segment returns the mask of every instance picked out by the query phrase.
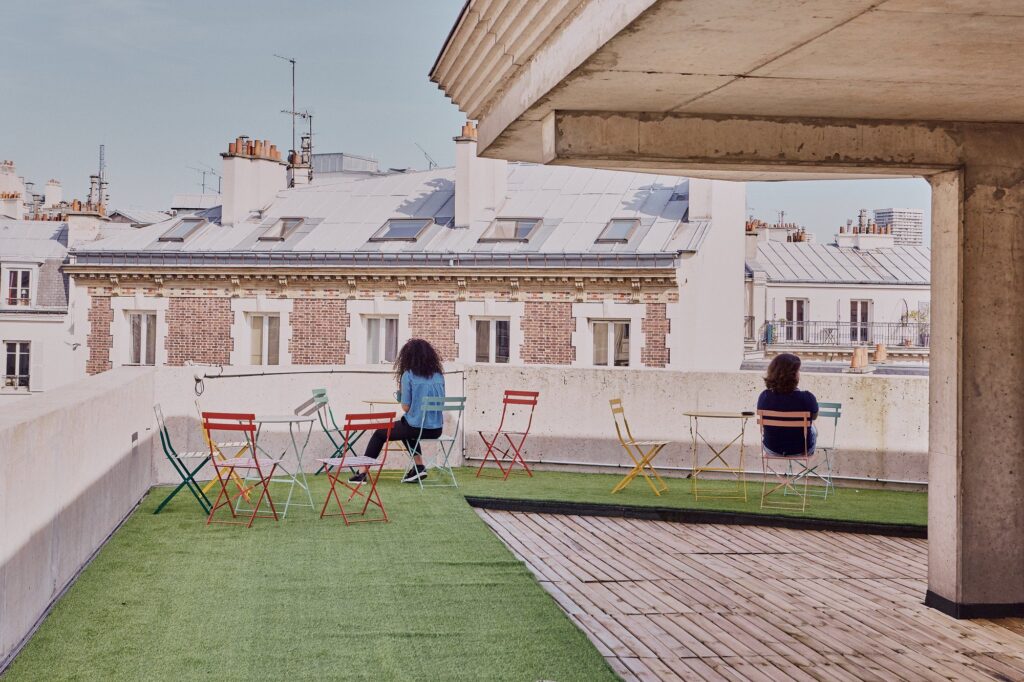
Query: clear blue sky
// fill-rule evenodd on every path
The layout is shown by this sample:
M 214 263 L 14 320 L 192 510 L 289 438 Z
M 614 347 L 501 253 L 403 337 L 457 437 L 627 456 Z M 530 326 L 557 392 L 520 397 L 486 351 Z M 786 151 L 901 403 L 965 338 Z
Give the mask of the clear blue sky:
M 40 0 L 11 4 L 4 11 L 5 56 L 0 65 L 7 100 L 0 109 L 1 157 L 15 160 L 19 173 L 41 186 L 52 176 L 64 182 L 66 197 L 85 197 L 89 174 L 96 171 L 99 144 L 105 144 L 112 206 L 166 208 L 175 192 L 199 191 L 197 174 L 188 166 L 220 166 L 219 154 L 239 134 L 269 139 L 283 149 L 290 147 L 290 119 L 279 111 L 290 107 L 290 65 L 272 56 L 277 52 L 298 59 L 298 108 L 314 112 L 316 152 L 339 151 L 376 156 L 384 167 L 426 167 L 418 142 L 442 165 L 453 164 L 453 143 L 463 117 L 426 76 L 464 0 L 253 0 L 244 3 L 189 0 L 94 0 L 83 2 Z M 752 183 L 749 187 L 749 210 L 762 219 L 775 220 L 779 209 L 825 238 L 860 207 L 928 207 L 929 190 L 923 180 L 810 183 Z

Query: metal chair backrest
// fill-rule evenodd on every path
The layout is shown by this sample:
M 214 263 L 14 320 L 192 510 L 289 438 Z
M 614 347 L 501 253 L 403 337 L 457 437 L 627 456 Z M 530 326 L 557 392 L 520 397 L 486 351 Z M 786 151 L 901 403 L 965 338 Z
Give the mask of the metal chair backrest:
M 217 453 L 215 442 L 214 433 L 220 431 L 242 432 L 253 453 L 256 453 L 255 448 L 257 429 L 255 422 L 255 415 L 251 413 L 202 412 L 201 416 L 204 430 L 206 434 L 211 456 Z
M 609 401 L 613 417 L 618 438 L 621 444 L 626 448 L 631 443 L 635 442 L 635 439 L 632 435 L 631 430 L 626 417 L 623 403 L 621 398 L 616 398 Z M 625 431 L 625 437 L 622 435 Z
M 819 402 L 818 420 L 832 420 L 832 431 L 831 446 L 834 450 L 839 422 L 841 416 L 842 404 L 835 402 Z M 819 431 L 819 442 L 821 437 Z
M 424 414 L 424 421 L 426 413 L 441 413 L 443 418 L 445 412 L 458 412 L 453 436 L 459 432 L 464 412 L 466 398 L 459 396 L 427 396 L 422 399 L 422 404 L 421 409 Z M 421 426 L 420 430 L 422 434 L 423 427 Z
M 347 434 L 353 432 L 383 429 L 390 435 L 397 412 L 381 412 L 379 413 L 351 413 L 345 415 L 345 425 L 343 430 Z
M 523 433 L 528 434 L 532 426 L 532 421 L 539 397 L 539 392 L 535 391 L 505 390 L 502 403 L 503 407 L 498 429 L 500 433 L 503 429 L 510 405 L 516 406 L 521 405 L 529 407 L 527 423 Z M 514 412 L 516 407 L 512 407 Z
M 763 410 L 757 410 L 758 423 L 760 427 L 762 448 L 764 441 L 764 427 L 791 428 L 800 428 L 803 432 L 804 449 L 803 456 L 807 456 L 809 431 L 811 424 L 811 413 L 806 411 L 794 412 Z
M 167 427 L 164 415 L 160 404 L 154 404 L 154 412 L 157 420 L 158 432 L 163 450 L 167 456 L 176 458 L 177 454 L 173 447 L 170 440 L 169 431 Z
M 317 388 L 312 390 L 312 399 L 316 407 L 319 420 L 322 428 L 325 432 L 329 432 L 333 428 L 334 432 L 341 430 L 335 419 L 328 397 L 326 389 L 322 388 Z M 324 417 L 325 414 L 331 425 L 329 425 Z
M 321 409 L 321 405 L 317 400 L 316 395 L 314 391 L 314 396 L 297 406 L 293 411 L 294 415 L 302 417 L 310 417 L 318 413 Z

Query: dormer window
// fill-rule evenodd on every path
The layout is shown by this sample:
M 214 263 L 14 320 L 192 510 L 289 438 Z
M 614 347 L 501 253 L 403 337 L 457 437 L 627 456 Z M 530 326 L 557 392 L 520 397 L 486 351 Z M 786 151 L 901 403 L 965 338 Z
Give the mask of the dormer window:
M 415 242 L 426 229 L 433 223 L 433 219 L 409 218 L 394 218 L 389 220 L 370 238 L 370 242 L 393 241 L 402 241 Z
M 258 238 L 259 241 L 283 241 L 304 223 L 304 219 L 296 217 L 283 217 L 278 220 L 261 235 Z
M 23 306 L 27 307 L 32 305 L 32 270 L 27 268 L 13 268 L 6 270 L 6 274 L 4 294 L 4 302 L 9 306 Z
M 639 225 L 640 221 L 634 218 L 626 218 L 622 219 L 614 219 L 610 220 L 602 232 L 594 243 L 626 243 Z
M 538 218 L 498 218 L 492 223 L 481 237 L 479 242 L 526 242 L 538 227 L 542 224 L 542 220 Z
M 183 242 L 196 233 L 201 227 L 207 223 L 206 219 L 190 217 L 181 219 L 159 237 L 157 241 L 164 242 Z

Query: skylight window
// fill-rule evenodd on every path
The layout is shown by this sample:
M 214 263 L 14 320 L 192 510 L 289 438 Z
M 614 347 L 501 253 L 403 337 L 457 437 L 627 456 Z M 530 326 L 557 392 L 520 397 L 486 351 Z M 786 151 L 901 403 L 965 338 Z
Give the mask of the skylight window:
M 600 235 L 595 241 L 595 243 L 626 243 L 639 224 L 639 220 L 634 218 L 627 218 L 623 219 L 614 219 L 610 220 Z
M 532 218 L 499 218 L 494 221 L 480 239 L 481 242 L 526 242 L 543 220 Z
M 279 219 L 258 238 L 259 241 L 282 241 L 292 234 L 305 220 L 301 218 L 291 217 L 284 217 Z
M 427 227 L 433 223 L 433 219 L 411 218 L 394 218 L 389 220 L 371 237 L 370 242 L 389 241 L 404 241 L 415 242 Z
M 202 218 L 183 218 L 158 238 L 159 242 L 183 242 L 195 233 L 201 227 L 206 224 L 206 220 Z

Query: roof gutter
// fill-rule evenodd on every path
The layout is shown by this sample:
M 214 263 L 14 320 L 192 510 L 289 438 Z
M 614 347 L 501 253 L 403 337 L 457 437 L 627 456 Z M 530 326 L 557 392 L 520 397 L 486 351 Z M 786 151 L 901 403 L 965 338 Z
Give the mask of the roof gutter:
M 238 267 L 290 267 L 329 268 L 343 267 L 448 268 L 557 269 L 576 268 L 599 269 L 654 269 L 677 268 L 679 255 L 686 252 L 646 253 L 564 253 L 557 254 L 535 253 L 450 253 L 316 252 L 279 251 L 255 252 L 210 251 L 198 252 L 170 251 L 73 251 L 70 255 L 70 272 L 78 266 L 125 267 L 186 267 L 211 268 Z

